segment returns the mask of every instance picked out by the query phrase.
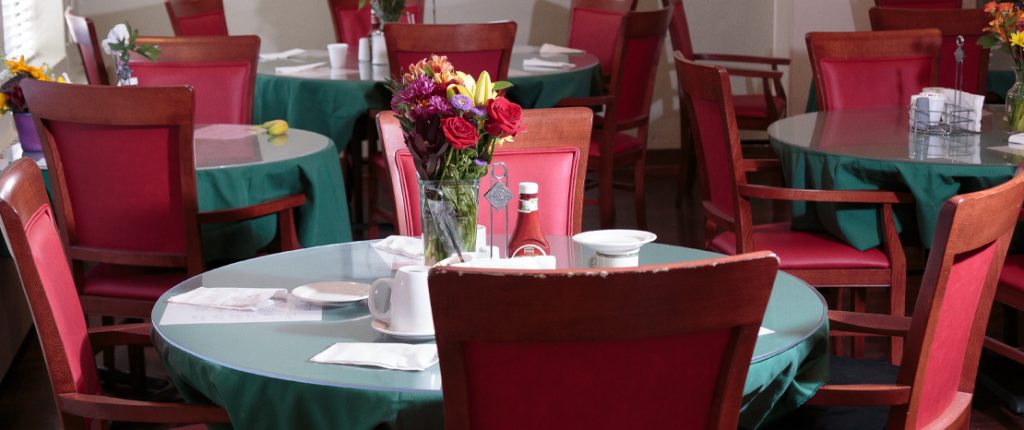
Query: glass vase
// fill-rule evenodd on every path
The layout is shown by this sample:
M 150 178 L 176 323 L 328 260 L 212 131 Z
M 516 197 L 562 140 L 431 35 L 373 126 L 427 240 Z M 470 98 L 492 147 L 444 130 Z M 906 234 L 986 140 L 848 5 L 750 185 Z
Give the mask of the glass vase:
M 1005 99 L 1006 116 L 1009 126 L 1009 131 L 1012 133 L 1024 132 L 1024 82 L 1024 64 L 1015 60 L 1014 68 L 1015 82 L 1007 92 Z
M 115 74 L 117 78 L 117 86 L 135 86 L 139 84 L 137 78 L 132 76 L 133 71 L 127 58 L 124 58 L 120 55 L 115 55 Z
M 419 180 L 421 229 L 423 238 L 425 264 L 430 265 L 456 254 L 455 246 L 463 253 L 472 252 L 476 249 L 476 234 L 479 182 L 478 178 L 473 180 Z

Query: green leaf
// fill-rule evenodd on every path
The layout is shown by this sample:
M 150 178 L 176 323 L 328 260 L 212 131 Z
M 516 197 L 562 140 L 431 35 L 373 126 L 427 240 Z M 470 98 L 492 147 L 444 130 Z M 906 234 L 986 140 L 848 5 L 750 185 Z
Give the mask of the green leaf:
M 493 83 L 493 88 L 495 91 L 504 89 L 509 88 L 513 86 L 514 85 L 507 81 L 498 81 Z
M 977 44 L 986 49 L 990 49 L 999 43 L 1000 41 L 994 34 L 990 33 L 986 33 L 978 38 Z

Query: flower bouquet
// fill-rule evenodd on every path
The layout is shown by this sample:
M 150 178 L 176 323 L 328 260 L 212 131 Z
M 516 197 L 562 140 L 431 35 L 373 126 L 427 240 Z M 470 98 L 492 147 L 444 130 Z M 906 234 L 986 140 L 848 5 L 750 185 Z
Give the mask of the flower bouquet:
M 45 65 L 37 67 L 28 65 L 23 55 L 18 59 L 5 60 L 5 70 L 0 73 L 0 79 L 4 80 L 0 88 L 0 113 L 12 112 L 22 148 L 26 151 L 42 151 L 41 144 L 21 88 L 21 82 L 25 79 L 34 79 L 43 81 L 70 82 L 65 74 L 58 77 Z
M 132 77 L 132 71 L 129 64 L 131 51 L 137 53 L 154 62 L 160 53 L 159 47 L 152 44 L 138 44 L 136 40 L 139 34 L 138 29 L 132 28 L 128 23 L 120 23 L 113 27 L 108 34 L 106 39 L 101 42 L 101 46 L 105 53 L 114 57 L 115 61 L 115 70 L 118 80 L 118 86 L 137 85 L 137 79 Z
M 1009 123 L 1011 132 L 1019 132 L 1024 131 L 1024 79 L 1024 5 L 1020 2 L 1001 2 L 991 1 L 985 5 L 984 10 L 992 16 L 992 20 L 984 29 L 987 33 L 978 39 L 978 44 L 985 48 L 994 49 L 1000 49 L 1009 54 L 1014 66 L 1016 82 L 1008 91 L 1005 98 L 1007 119 Z
M 393 95 L 391 106 L 400 123 L 420 181 L 420 207 L 426 264 L 432 264 L 458 251 L 471 251 L 475 249 L 479 181 L 486 173 L 496 147 L 513 140 L 520 130 L 521 107 L 501 95 L 511 84 L 504 81 L 492 82 L 486 70 L 476 78 L 455 70 L 445 56 L 432 56 L 410 65 L 400 81 L 389 82 Z

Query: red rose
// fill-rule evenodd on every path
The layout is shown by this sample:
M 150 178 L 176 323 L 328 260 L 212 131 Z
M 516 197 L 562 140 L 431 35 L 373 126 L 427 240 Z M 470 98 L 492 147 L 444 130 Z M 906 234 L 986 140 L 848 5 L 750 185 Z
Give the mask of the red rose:
M 449 142 L 457 149 L 465 149 L 475 145 L 479 139 L 479 136 L 476 127 L 460 116 L 456 116 L 441 119 L 442 130 Z
M 503 136 L 514 136 L 524 129 L 520 125 L 522 110 L 518 104 L 511 102 L 503 97 L 497 97 L 489 102 L 487 106 L 488 117 L 485 127 L 486 132 L 491 135 L 496 137 Z

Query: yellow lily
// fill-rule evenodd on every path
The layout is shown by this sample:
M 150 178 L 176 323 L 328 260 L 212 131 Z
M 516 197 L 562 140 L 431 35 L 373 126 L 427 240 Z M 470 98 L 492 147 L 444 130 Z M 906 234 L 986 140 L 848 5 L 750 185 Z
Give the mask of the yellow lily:
M 477 80 L 471 76 L 462 72 L 455 72 L 462 84 L 452 84 L 447 87 L 447 94 L 449 99 L 456 94 L 461 94 L 470 98 L 473 102 L 474 106 L 485 106 L 488 100 L 495 98 L 497 94 L 487 72 L 483 70 Z

